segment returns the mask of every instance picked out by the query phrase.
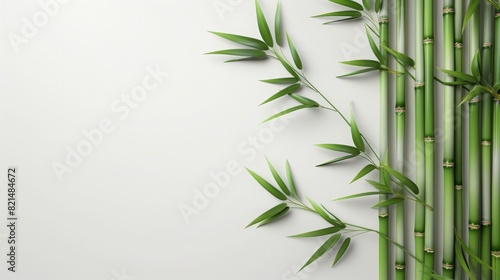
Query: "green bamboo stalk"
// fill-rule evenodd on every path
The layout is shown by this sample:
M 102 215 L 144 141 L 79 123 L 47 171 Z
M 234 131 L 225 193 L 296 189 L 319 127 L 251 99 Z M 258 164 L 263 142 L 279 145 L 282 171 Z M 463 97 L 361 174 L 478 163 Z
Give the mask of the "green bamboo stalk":
M 455 208 L 454 185 L 454 127 L 455 105 L 455 90 L 453 86 L 444 86 L 444 147 L 443 170 L 444 182 L 443 186 L 444 190 L 444 208 L 443 231 L 443 260 L 442 264 L 444 277 L 454 278 L 454 257 L 455 239 L 454 212 Z M 454 0 L 445 0 L 443 3 L 443 22 L 444 54 L 444 68 L 450 70 L 455 70 L 454 60 L 455 58 L 454 49 Z M 452 82 L 455 80 L 450 76 L 446 75 L 445 82 Z
M 380 136 L 379 151 L 381 156 L 387 154 L 389 146 L 389 114 L 388 110 L 389 106 L 389 75 L 387 71 L 381 70 L 379 74 L 380 98 Z M 381 207 L 379 210 L 379 230 L 381 235 L 379 237 L 379 280 L 388 279 L 389 261 L 389 245 L 388 241 L 384 236 L 389 236 L 389 213 L 387 207 Z M 388 52 L 381 46 L 389 46 L 389 22 L 388 1 L 382 1 L 379 16 L 380 47 L 380 51 L 385 61 L 389 61 Z M 380 195 L 380 201 L 384 201 L 388 199 L 387 195 Z M 380 176 L 380 182 L 385 182 L 382 173 Z
M 495 170 L 492 174 L 492 241 L 491 245 L 492 265 L 497 272 L 495 274 L 494 280 L 500 280 L 500 171 L 500 100 L 494 100 L 493 117 L 493 132 L 492 155 L 492 170 Z M 493 46 L 494 54 L 494 75 L 493 79 L 495 84 L 500 82 L 500 10 L 497 8 L 495 16 L 495 34 Z
M 415 64 L 416 68 L 415 77 L 415 146 L 416 168 L 416 183 L 419 189 L 420 196 L 425 199 L 425 172 L 424 151 L 425 147 L 424 140 L 425 135 L 424 130 L 424 78 L 425 71 L 424 64 L 424 48 L 423 43 L 424 37 L 423 28 L 424 0 L 416 0 L 414 8 L 415 12 Z M 416 204 L 415 209 L 415 227 L 414 231 L 415 241 L 415 257 L 423 262 L 425 257 L 424 250 L 425 220 L 425 207 L 420 204 Z M 415 279 L 419 280 L 423 279 L 424 266 L 419 262 L 415 262 Z
M 395 105 L 396 121 L 396 157 L 397 159 L 396 168 L 400 173 L 404 174 L 405 145 L 406 137 L 405 129 L 406 115 L 405 99 L 406 89 L 405 74 L 399 74 L 396 78 L 396 101 Z M 401 53 L 406 53 L 405 39 L 406 29 L 405 19 L 406 17 L 406 0 L 396 0 L 396 50 Z M 396 242 L 405 247 L 405 221 L 404 217 L 405 213 L 405 202 L 396 205 Z M 396 253 L 395 259 L 396 279 L 399 280 L 404 280 L 406 272 L 405 265 L 405 252 L 401 249 L 396 248 Z M 400 73 L 404 73 L 405 69 L 404 65 L 398 63 L 396 70 Z
M 424 78 L 425 88 L 424 104 L 425 112 L 424 128 L 425 154 L 425 201 L 428 206 L 434 208 L 435 162 L 435 147 L 434 124 L 434 33 L 434 0 L 424 0 L 424 54 L 425 80 Z M 426 209 L 425 214 L 425 235 L 424 239 L 425 265 L 429 273 L 425 274 L 423 279 L 433 279 L 429 274 L 434 268 L 434 241 L 433 237 L 434 229 L 434 213 L 431 209 Z
M 481 144 L 482 153 L 481 157 L 482 161 L 481 167 L 481 171 L 482 215 L 481 250 L 481 259 L 487 263 L 491 263 L 491 177 L 492 173 L 491 164 L 492 149 L 491 145 L 492 137 L 492 97 L 490 93 L 482 93 L 482 105 L 481 109 L 482 117 L 482 139 Z M 492 49 L 493 37 L 492 28 L 494 7 L 488 3 L 484 3 L 483 8 L 483 34 L 482 57 L 482 79 L 488 83 L 492 83 Z M 481 266 L 481 275 L 483 280 L 487 280 L 491 279 L 491 270 L 485 266 Z
M 463 87 L 455 87 L 455 156 L 455 226 L 459 238 L 464 240 L 464 234 L 465 230 L 463 220 L 464 220 L 463 197 L 463 107 L 458 105 L 461 103 L 463 96 Z M 463 57 L 463 34 L 461 28 L 463 22 L 464 16 L 463 6 L 464 4 L 462 0 L 455 0 L 455 16 L 454 20 L 455 26 L 455 71 L 464 72 Z M 460 265 L 455 265 L 455 279 L 461 279 L 464 272 Z M 455 255 L 455 264 L 458 263 Z
M 469 246 L 473 254 L 477 256 L 481 256 L 480 247 L 481 225 L 481 206 L 480 163 L 480 108 L 479 106 L 480 98 L 477 96 L 469 101 L 469 175 Z M 480 11 L 478 8 L 473 14 L 469 22 L 470 57 L 472 62 L 474 56 L 479 49 Z M 480 268 L 478 262 L 469 257 L 471 271 L 476 275 L 480 275 Z

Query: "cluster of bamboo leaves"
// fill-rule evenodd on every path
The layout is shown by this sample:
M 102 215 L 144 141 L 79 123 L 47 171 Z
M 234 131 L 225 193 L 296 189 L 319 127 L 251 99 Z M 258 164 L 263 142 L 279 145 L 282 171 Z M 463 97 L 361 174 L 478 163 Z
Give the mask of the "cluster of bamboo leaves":
M 375 59 L 360 59 L 341 62 L 361 69 L 337 77 L 342 78 L 378 71 L 380 79 L 380 140 L 378 153 L 360 131 L 351 111 L 349 119 L 307 79 L 299 53 L 288 33 L 283 33 L 279 1 L 274 20 L 274 33 L 270 28 L 258 1 L 256 5 L 257 22 L 261 39 L 219 32 L 211 32 L 241 47 L 208 53 L 236 57 L 226 62 L 276 59 L 290 76 L 262 80 L 262 82 L 285 87 L 263 101 L 261 105 L 285 98 L 292 98 L 298 104 L 269 117 L 265 122 L 302 109 L 328 110 L 337 114 L 351 129 L 352 144 L 320 144 L 316 146 L 341 155 L 316 166 L 334 165 L 346 160 L 364 160 L 367 164 L 354 177 L 352 183 L 377 170 L 380 181 L 366 180 L 375 190 L 336 199 L 343 200 L 378 194 L 380 201 L 372 207 L 379 209 L 379 230 L 374 230 L 342 221 L 324 206 L 307 197 L 307 203 L 302 200 L 297 191 L 288 161 L 286 163 L 286 183 L 268 160 L 268 166 L 276 183 L 271 183 L 248 168 L 249 173 L 263 188 L 281 202 L 254 219 L 248 226 L 269 224 L 285 216 L 295 208 L 313 213 L 328 223 L 329 227 L 291 236 L 298 238 L 327 236 L 328 238 L 303 266 L 301 270 L 332 249 L 338 251 L 332 265 L 336 264 L 347 250 L 352 238 L 366 232 L 374 232 L 380 235 L 379 279 L 389 279 L 391 273 L 388 261 L 392 243 L 396 248 L 396 262 L 393 267 L 397 280 L 408 278 L 405 265 L 407 255 L 416 263 L 414 279 L 461 279 L 463 273 L 472 279 L 500 279 L 500 205 L 500 180 L 500 133 L 500 63 L 495 55 L 495 76 L 491 75 L 492 45 L 484 44 L 482 58 L 478 40 L 473 42 L 479 31 L 479 8 L 484 9 L 486 27 L 493 18 L 493 9 L 496 9 L 496 33 L 500 32 L 499 2 L 492 0 L 471 0 L 464 16 L 461 9 L 462 1 L 445 0 L 443 4 L 445 59 L 445 67 L 439 69 L 445 76 L 444 81 L 434 76 L 434 2 L 430 0 L 415 0 L 415 60 L 406 55 L 406 0 L 396 0 L 396 49 L 389 48 L 389 1 L 363 0 L 361 4 L 351 0 L 328 0 L 346 9 L 318 15 L 317 18 L 334 18 L 325 24 L 364 19 L 367 38 Z M 489 142 L 493 133 L 493 148 L 483 150 L 483 166 L 489 167 L 489 171 L 483 171 L 483 192 L 494 196 L 483 196 L 483 213 L 489 211 L 493 221 L 485 220 L 492 226 L 490 231 L 482 230 L 482 239 L 478 237 L 475 225 L 481 224 L 480 220 L 469 222 L 469 244 L 463 236 L 462 153 L 462 123 L 454 127 L 445 122 L 444 189 L 445 224 L 442 274 L 434 264 L 434 225 L 435 183 L 434 102 L 434 81 L 445 85 L 445 115 L 462 119 L 462 105 L 477 106 L 478 95 L 495 103 L 485 102 L 483 110 L 483 144 Z M 405 117 L 406 78 L 415 81 L 415 150 L 417 157 L 415 183 L 404 174 L 403 162 L 406 138 Z M 389 115 L 389 75 L 395 76 L 396 82 L 396 148 L 393 152 L 388 146 L 390 120 Z M 469 22 L 471 26 L 471 60 L 466 74 L 462 61 L 462 33 Z M 408 201 L 416 202 L 415 228 L 407 229 L 404 222 L 404 203 Z M 469 130 L 469 143 L 478 137 L 480 121 L 470 109 Z M 481 211 L 481 201 L 476 192 L 470 193 L 469 220 Z M 396 212 L 396 237 L 389 237 L 389 212 L 394 205 Z M 404 244 L 406 231 L 415 231 L 415 247 L 412 251 Z M 297 93 L 303 87 L 316 93 L 320 102 Z M 391 152 L 400 160 L 392 164 L 388 161 Z M 493 34 L 491 28 L 484 28 L 484 39 Z M 471 189 L 480 189 L 471 181 Z M 391 60 L 395 61 L 396 69 L 391 68 Z M 289 52 L 287 56 L 283 49 L 286 44 Z M 469 154 L 476 148 L 469 147 Z M 479 158 L 475 153 L 471 158 Z M 469 171 L 477 169 L 473 165 Z

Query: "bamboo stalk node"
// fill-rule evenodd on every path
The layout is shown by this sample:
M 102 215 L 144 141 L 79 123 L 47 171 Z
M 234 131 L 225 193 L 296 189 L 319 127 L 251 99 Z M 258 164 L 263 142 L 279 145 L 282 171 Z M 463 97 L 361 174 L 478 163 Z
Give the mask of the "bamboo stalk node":
M 496 17 L 500 17 L 500 13 L 496 13 L 495 16 Z
M 478 96 L 477 96 L 473 98 L 468 102 L 471 103 L 479 103 L 480 100 Z
M 377 215 L 381 218 L 385 218 L 389 216 L 390 215 L 386 212 L 382 212 Z
M 414 236 L 417 237 L 424 237 L 425 235 L 425 233 L 421 232 L 414 232 Z
M 448 7 L 448 8 L 443 9 L 443 14 L 445 14 L 454 13 L 454 9 L 452 7 Z
M 379 22 L 381 24 L 389 23 L 389 17 L 385 16 L 381 16 L 383 17 L 380 17 Z
M 454 163 L 449 161 L 444 161 L 443 163 L 443 167 L 448 168 L 454 167 Z
M 442 265 L 443 269 L 448 270 L 452 270 L 454 269 L 454 265 L 452 264 L 447 263 L 443 263 Z
M 414 87 L 417 88 L 421 88 L 425 87 L 425 83 L 423 82 L 415 82 Z
M 463 43 L 459 42 L 455 42 L 454 47 L 455 45 L 455 48 L 459 49 L 463 48 Z
M 493 223 L 492 222 L 487 220 L 483 220 L 482 223 L 483 226 L 489 226 Z
M 490 42 L 487 42 L 483 43 L 483 48 L 491 48 L 493 44 Z
M 431 38 L 428 38 L 424 39 L 423 43 L 426 44 L 433 44 L 434 42 L 435 41 Z
M 495 258 L 500 258 L 500 251 L 491 251 L 491 255 Z
M 479 230 L 481 227 L 482 226 L 478 224 L 474 224 L 472 223 L 468 225 L 469 229 L 472 230 Z
M 486 141 L 482 141 L 481 144 L 484 146 L 491 146 L 492 145 L 491 141 L 490 141 L 484 140 Z
M 428 143 L 432 143 L 436 140 L 435 139 L 434 137 L 425 137 L 424 140 L 424 142 Z
M 455 189 L 459 191 L 463 189 L 463 186 L 461 185 L 455 185 Z
M 395 267 L 396 270 L 405 270 L 405 265 L 401 264 L 396 264 Z
M 406 111 L 405 107 L 403 107 L 399 106 L 395 108 L 395 112 L 398 114 L 406 113 L 404 112 Z
M 434 249 L 432 248 L 424 248 L 424 251 L 429 254 L 433 254 L 434 253 Z

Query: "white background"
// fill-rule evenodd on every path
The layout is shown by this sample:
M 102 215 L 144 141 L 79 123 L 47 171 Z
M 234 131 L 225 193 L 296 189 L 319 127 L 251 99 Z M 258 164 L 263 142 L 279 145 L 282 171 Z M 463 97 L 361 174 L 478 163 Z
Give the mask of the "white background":
M 33 15 L 43 10 L 38 1 L 0 1 L 0 115 L 0 160 L 4 175 L 8 166 L 18 166 L 18 273 L 9 273 L 5 262 L 0 263 L 0 278 L 30 280 L 131 279 L 142 280 L 165 279 L 269 280 L 284 279 L 377 279 L 378 236 L 372 234 L 357 237 L 344 260 L 334 270 L 330 269 L 333 256 L 328 256 L 304 272 L 294 274 L 320 244 L 320 240 L 295 240 L 285 236 L 325 227 L 325 223 L 317 217 L 296 211 L 276 224 L 257 229 L 244 229 L 247 223 L 277 202 L 242 170 L 197 214 L 184 219 L 179 209 L 180 205 L 192 206 L 196 192 L 212 181 L 210 174 L 223 171 L 228 163 L 235 161 L 242 167 L 249 167 L 271 180 L 265 161 L 266 155 L 283 175 L 285 159 L 290 161 L 300 193 L 325 204 L 346 221 L 373 228 L 377 227 L 377 212 L 370 208 L 376 197 L 348 202 L 330 202 L 334 198 L 370 189 L 361 182 L 349 186 L 349 182 L 363 163 L 348 163 L 333 167 L 315 168 L 315 164 L 331 159 L 334 155 L 312 145 L 319 143 L 352 143 L 346 125 L 332 112 L 311 110 L 295 113 L 281 131 L 273 133 L 258 150 L 249 145 L 250 139 L 269 132 L 269 125 L 260 124 L 266 117 L 294 103 L 282 100 L 258 108 L 259 103 L 281 88 L 257 82 L 262 79 L 286 76 L 286 72 L 275 62 L 224 64 L 225 57 L 202 55 L 217 49 L 231 48 L 235 45 L 209 34 L 209 30 L 258 36 L 253 1 L 188 1 L 174 0 L 162 1 L 74 0 L 62 6 L 16 53 L 9 39 L 11 32 L 21 35 L 25 17 L 33 23 Z M 378 86 L 376 73 L 353 79 L 339 80 L 334 77 L 353 69 L 336 63 L 342 60 L 372 57 L 365 41 L 361 40 L 364 29 L 361 22 L 328 26 L 310 16 L 339 9 L 328 1 L 284 0 L 283 21 L 300 53 L 310 80 L 347 115 L 351 104 L 362 131 L 376 147 L 378 140 Z M 81 131 L 97 129 L 102 119 L 111 119 L 114 129 L 60 182 L 53 169 L 54 162 L 65 163 L 67 147 L 74 148 L 85 139 Z M 141 84 L 148 67 L 159 68 L 170 75 L 124 118 L 111 108 L 112 104 Z M 5 260 L 7 229 L 3 225 L 0 229 L 0 259 Z M 6 189 L 0 191 L 1 225 L 6 219 Z M 273 18 L 275 0 L 261 2 L 268 18 Z M 231 9 L 218 12 L 214 5 L 225 3 Z M 319 99 L 304 90 L 305 95 Z

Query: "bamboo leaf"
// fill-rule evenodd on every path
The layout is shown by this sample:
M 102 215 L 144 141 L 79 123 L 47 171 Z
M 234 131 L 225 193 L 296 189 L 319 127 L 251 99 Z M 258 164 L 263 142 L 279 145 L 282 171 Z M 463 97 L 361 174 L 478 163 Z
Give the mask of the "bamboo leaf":
M 281 28 L 282 30 L 281 23 L 281 1 L 279 0 L 277 6 L 275 17 L 275 35 L 277 44 L 281 46 L 282 45 L 282 41 Z
M 339 249 L 336 256 L 334 261 L 332 265 L 332 267 L 336 265 L 336 264 L 344 255 L 350 244 L 351 240 L 351 238 L 346 238 Z
M 459 105 L 460 106 L 467 102 L 468 102 L 486 90 L 486 88 L 482 86 L 478 85 L 479 86 L 476 86 L 464 97 Z
M 376 168 L 377 167 L 372 164 L 368 164 L 358 173 L 350 183 L 352 184 L 354 182 L 365 176 L 371 172 L 376 169 Z
M 474 77 L 474 76 L 466 74 L 462 72 L 455 71 L 439 68 L 438 69 L 444 73 L 449 75 L 460 80 L 472 83 L 475 83 L 479 81 Z
M 274 119 L 278 118 L 282 116 L 299 110 L 307 108 L 314 108 L 314 107 L 306 105 L 298 105 L 300 106 L 293 107 L 285 110 L 272 116 L 262 122 L 264 123 Z
M 326 13 L 314 16 L 313 15 L 314 18 L 333 17 L 347 17 L 353 19 L 355 19 L 360 17 L 363 15 L 358 11 L 347 10 L 345 11 L 338 11 Z
M 391 192 L 391 189 L 387 186 L 378 182 L 371 180 L 366 180 L 368 183 L 377 189 L 382 192 Z
M 329 165 L 332 164 L 346 160 L 351 159 L 357 157 L 357 155 L 349 155 L 341 157 L 322 163 L 315 166 L 318 167 Z
M 481 58 L 480 57 L 480 52 L 481 51 L 477 50 L 472 60 L 471 67 L 471 74 L 475 77 L 477 81 L 480 81 L 481 79 L 481 75 L 480 71 L 481 67 L 480 62 Z
M 290 236 L 288 237 L 295 238 L 306 238 L 322 236 L 336 233 L 340 231 L 342 229 L 338 227 L 329 227 L 323 229 L 312 231 L 300 234 Z
M 321 205 L 324 210 L 333 217 L 340 226 L 342 228 L 346 228 L 346 224 L 345 224 L 336 216 L 323 205 Z
M 415 194 L 417 194 L 419 193 L 419 189 L 415 183 L 407 177 L 405 176 L 401 173 L 393 169 L 386 165 L 384 165 L 383 168 L 385 170 L 391 175 L 393 176 L 400 181 L 403 185 L 407 186 L 409 190 Z
M 334 234 L 321 246 L 318 249 L 310 258 L 299 271 L 299 272 L 315 261 L 322 256 L 328 251 L 338 242 L 341 237 L 341 234 Z
M 300 84 L 294 84 L 287 87 L 270 97 L 259 105 L 263 105 L 277 99 L 294 92 L 298 90 L 301 86 Z
M 370 10 L 371 6 L 371 0 L 363 0 L 363 5 L 366 10 Z
M 269 168 L 275 180 L 283 192 L 284 193 L 289 196 L 290 195 L 291 195 L 290 191 L 278 173 L 274 167 L 268 159 L 266 158 Z
M 366 73 L 379 70 L 379 68 L 367 68 L 365 69 L 364 69 L 356 71 L 346 74 L 338 76 L 337 77 L 337 78 L 341 78 L 353 76 L 360 74 Z
M 258 183 L 271 194 L 278 199 L 282 200 L 286 200 L 287 199 L 286 196 L 277 189 L 275 187 L 260 176 L 251 170 L 247 168 L 247 170 Z
M 248 61 L 252 61 L 263 60 L 268 58 L 268 56 L 265 56 L 261 57 L 248 57 L 237 59 L 233 59 L 225 61 L 225 63 L 241 62 Z
M 211 33 L 218 36 L 233 42 L 260 50 L 268 50 L 268 46 L 262 41 L 254 38 L 243 36 L 232 34 L 218 32 L 214 32 L 210 31 L 210 33 Z
M 462 28 L 462 34 L 465 30 L 465 28 L 468 22 L 472 16 L 476 11 L 481 1 L 479 0 L 471 0 L 467 9 L 465 16 L 464 15 L 464 20 Z
M 415 63 L 413 59 L 402 53 L 397 51 L 390 48 L 385 45 L 381 45 L 381 47 L 382 47 L 394 57 L 400 64 L 405 65 L 410 67 L 414 67 L 415 65 Z
M 298 74 L 296 72 L 291 65 L 287 64 L 289 63 L 285 61 L 285 60 L 280 57 L 282 56 L 277 56 L 278 59 L 286 70 L 294 77 L 298 80 L 300 80 L 300 78 Z
M 304 105 L 307 105 L 313 107 L 319 107 L 319 104 L 315 101 L 306 97 L 292 93 L 288 95 L 297 101 Z
M 360 193 L 343 197 L 333 200 L 335 201 L 339 201 L 346 200 L 363 197 L 375 195 L 378 195 L 391 194 L 387 192 L 362 192 L 364 193 Z
M 363 10 L 363 6 L 362 6 L 358 3 L 354 1 L 350 0 L 329 0 L 329 1 L 340 5 L 346 7 L 352 8 L 356 10 L 361 11 Z
M 463 252 L 460 248 L 458 244 L 458 243 L 455 242 L 455 249 L 456 255 L 460 265 L 465 272 L 467 273 L 470 278 L 471 279 L 475 280 L 476 279 L 474 275 L 472 273 L 463 254 Z
M 493 88 L 496 93 L 497 91 L 497 94 L 500 89 L 500 82 L 498 83 L 496 83 Z
M 289 211 L 290 209 L 291 208 L 287 207 L 279 213 L 261 222 L 257 227 L 258 228 L 270 223 L 271 223 L 286 215 Z
M 294 44 L 293 43 L 288 33 L 286 35 L 292 57 L 297 68 L 301 70 L 303 65 L 299 55 Z
M 347 153 L 353 155 L 359 155 L 360 153 L 359 149 L 358 149 L 355 147 L 346 145 L 336 144 L 317 144 L 316 146 L 326 149 L 334 151 L 342 152 Z
M 265 17 L 261 8 L 260 4 L 258 0 L 255 1 L 256 5 L 256 10 L 258 25 L 259 31 L 263 40 L 269 47 L 273 47 L 273 39 L 268 25 Z
M 382 201 L 374 205 L 372 208 L 378 208 L 385 207 L 401 203 L 404 201 L 404 198 L 394 197 L 396 198 L 387 199 L 389 200 Z
M 469 257 L 469 261 L 471 257 L 473 259 L 477 262 L 484 266 L 490 270 L 493 270 L 491 271 L 496 272 L 496 270 L 492 267 L 491 267 L 489 263 L 487 263 L 474 253 L 463 241 L 456 233 L 456 239 L 460 245 L 461 248 L 466 252 Z
M 277 205 L 260 215 L 247 225 L 246 228 L 263 221 L 274 216 L 278 214 L 285 209 L 289 207 L 287 205 L 286 203 L 282 203 L 278 205 Z
M 318 205 L 312 200 L 308 198 L 308 199 L 310 203 L 314 209 L 324 220 L 333 225 L 341 228 L 345 228 L 345 225 L 341 223 L 340 223 L 331 217 Z
M 263 82 L 271 84 L 293 84 L 299 81 L 298 80 L 298 79 L 294 77 L 288 77 L 284 78 L 279 78 L 273 79 L 261 80 L 261 82 Z
M 364 152 L 365 150 L 365 145 L 357 124 L 354 117 L 354 115 L 351 111 L 351 118 L 350 122 L 351 130 L 351 135 L 354 143 L 356 147 L 359 151 Z
M 293 197 L 298 199 L 299 198 L 298 193 L 296 189 L 295 182 L 294 182 L 291 170 L 290 165 L 287 159 L 286 163 L 286 167 L 287 179 L 290 186 L 291 192 Z
M 386 64 L 386 62 L 379 49 L 373 39 L 368 29 L 368 25 L 366 25 L 366 32 L 370 47 L 372 51 L 375 55 L 380 63 L 382 64 Z
M 334 23 L 348 21 L 357 19 L 360 17 L 348 17 L 346 18 L 339 19 L 331 21 L 329 21 L 322 24 L 324 25 L 328 25 Z
M 264 51 L 251 49 L 230 49 L 226 50 L 223 50 L 206 53 L 209 54 L 229 55 L 238 56 L 253 57 L 257 58 L 261 58 L 266 56 L 267 55 Z
M 345 61 L 339 63 L 355 66 L 361 67 L 378 68 L 380 68 L 381 65 L 380 62 L 373 60 L 353 60 L 349 61 Z

